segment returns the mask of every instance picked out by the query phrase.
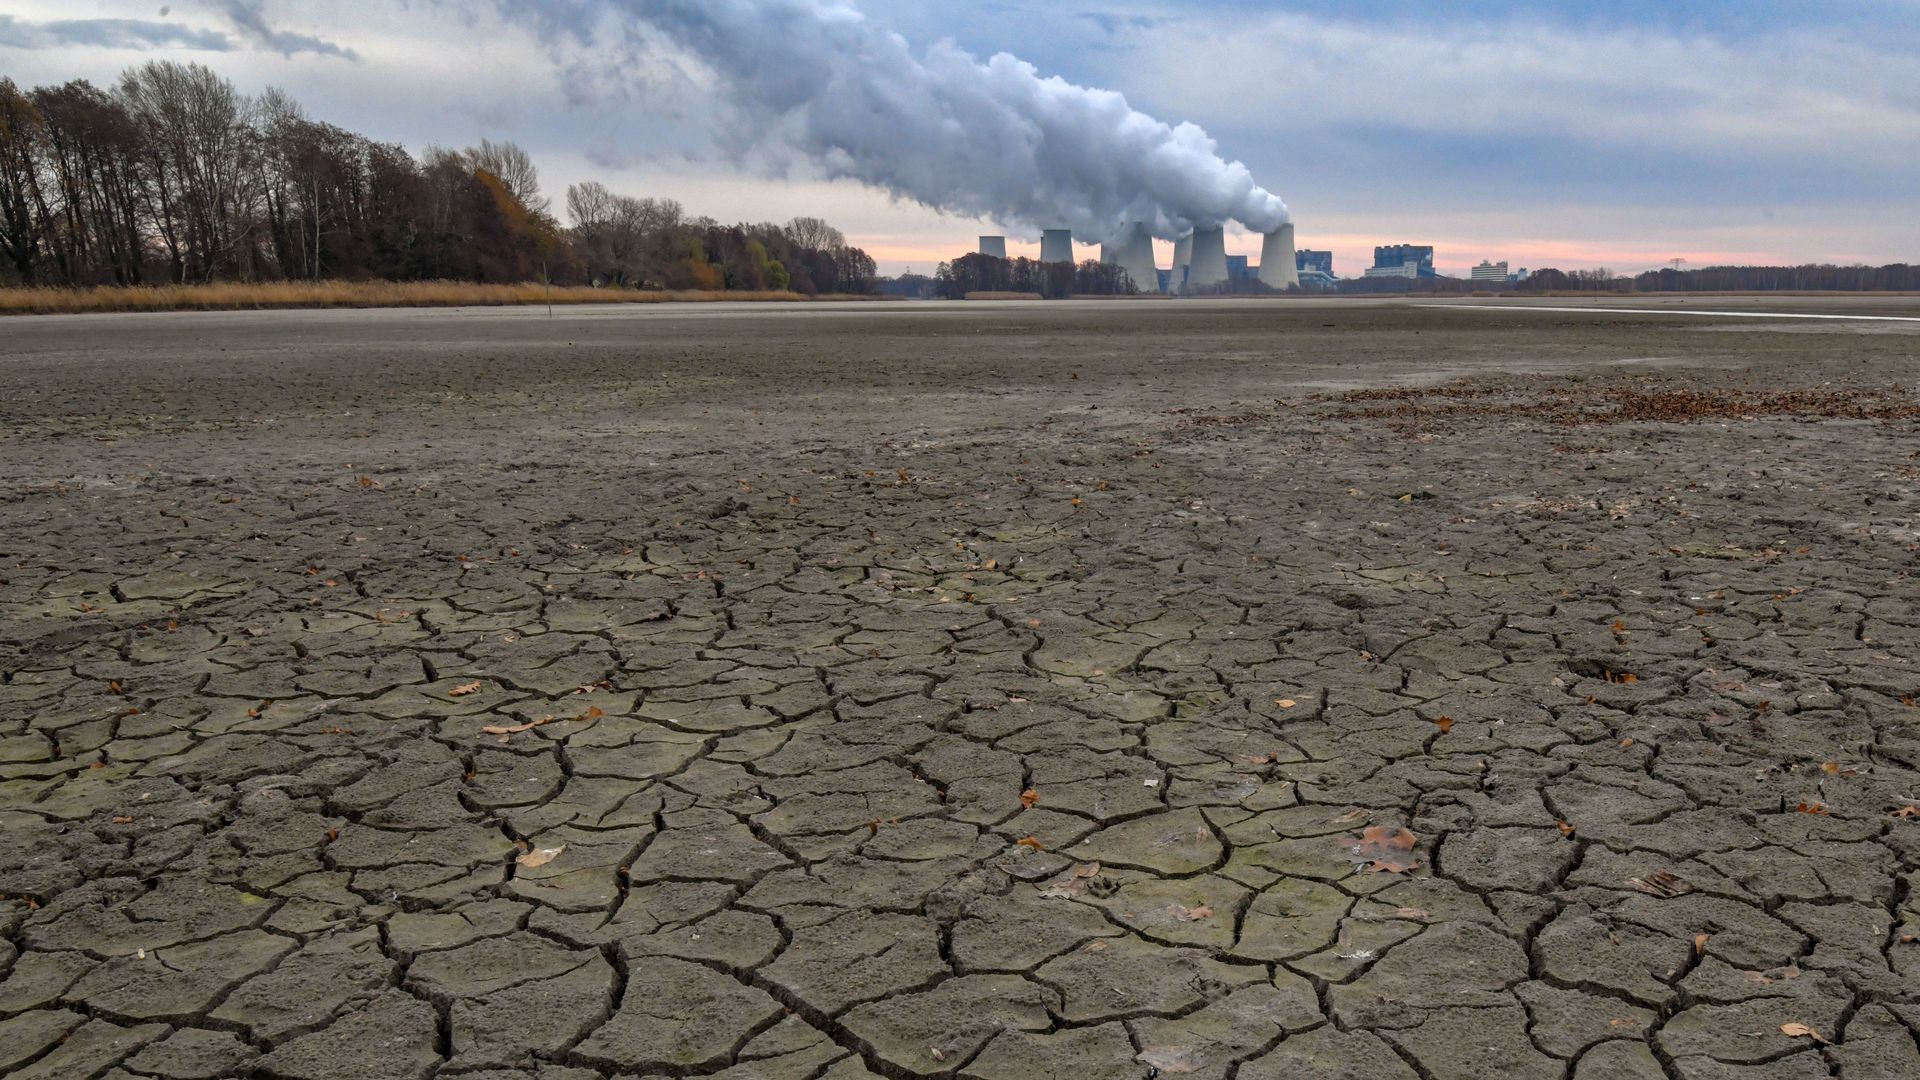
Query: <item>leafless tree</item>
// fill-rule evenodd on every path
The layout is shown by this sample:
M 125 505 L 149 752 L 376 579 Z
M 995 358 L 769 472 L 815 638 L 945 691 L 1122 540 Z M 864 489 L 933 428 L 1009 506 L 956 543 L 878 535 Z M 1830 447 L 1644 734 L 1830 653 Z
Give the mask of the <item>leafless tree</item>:
M 512 141 L 495 142 L 484 138 L 480 145 L 466 150 L 465 156 L 472 167 L 488 172 L 501 181 L 511 195 L 530 211 L 543 214 L 550 209 L 550 202 L 540 194 L 537 168 L 527 151 Z

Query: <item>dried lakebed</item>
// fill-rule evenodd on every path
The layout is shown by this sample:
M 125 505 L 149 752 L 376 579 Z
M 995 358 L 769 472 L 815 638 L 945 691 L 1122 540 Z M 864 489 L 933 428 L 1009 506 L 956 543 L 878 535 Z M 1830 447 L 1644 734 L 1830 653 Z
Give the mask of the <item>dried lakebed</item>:
M 1493 315 L 1356 303 L 893 306 L 881 310 L 295 313 L 17 320 L 0 355 L 4 516 L 0 580 L 0 1074 L 23 1077 L 1023 1077 L 1417 1080 L 1892 1080 L 1920 1075 L 1920 591 L 1912 577 L 1920 544 L 1920 333 L 1875 324 L 1741 322 L 1561 311 Z

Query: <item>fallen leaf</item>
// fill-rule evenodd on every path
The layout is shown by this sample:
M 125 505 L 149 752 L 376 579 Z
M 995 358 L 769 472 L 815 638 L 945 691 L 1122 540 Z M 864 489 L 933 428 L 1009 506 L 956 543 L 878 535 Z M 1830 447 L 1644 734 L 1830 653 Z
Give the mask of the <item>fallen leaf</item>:
M 1028 788 L 1020 793 L 1019 800 L 1023 808 L 1030 809 L 1034 807 L 1039 801 L 1039 796 L 1038 791 L 1032 788 Z
M 1275 699 L 1273 703 L 1281 709 L 1291 709 L 1295 707 L 1297 702 L 1292 699 L 1281 698 Z
M 1171 909 L 1176 918 L 1186 921 L 1199 921 L 1212 918 L 1215 913 L 1210 906 L 1203 904 L 1192 907 L 1187 907 L 1179 905 L 1173 905 Z
M 1804 1037 L 1812 1039 L 1816 1043 L 1825 1044 L 1829 1043 L 1818 1031 L 1803 1023 L 1792 1022 L 1781 1025 L 1779 1029 L 1782 1034 L 1791 1037 Z
M 1812 815 L 1826 815 L 1830 812 L 1823 804 L 1817 801 L 1800 801 L 1796 808 L 1796 812 Z
M 478 692 L 482 687 L 482 681 L 473 681 L 456 686 L 448 691 L 449 697 L 457 697 L 466 696 Z
M 1403 919 L 1422 920 L 1429 918 L 1429 912 L 1425 909 L 1414 907 L 1399 907 L 1392 913 L 1394 917 Z
M 1369 872 L 1402 873 L 1419 867 L 1421 862 L 1411 854 L 1416 841 L 1415 836 L 1408 829 L 1388 826 L 1372 826 L 1363 831 L 1358 843 L 1351 848 L 1355 861 L 1365 864 L 1363 868 Z
M 1700 933 L 1695 935 L 1693 939 L 1694 949 L 1696 956 L 1704 955 L 1706 947 L 1712 935 L 1707 933 Z
M 1565 836 L 1571 837 L 1575 831 L 1575 827 L 1566 821 L 1562 820 L 1556 823 L 1559 830 Z
M 1432 721 L 1442 734 L 1449 733 L 1454 724 L 1454 719 L 1450 716 L 1441 716 Z
M 1027 836 L 1016 841 L 1016 845 L 1030 848 L 1035 851 L 1044 851 L 1046 847 L 1035 837 L 1031 836 Z
M 564 842 L 550 848 L 539 848 L 528 851 L 520 855 L 516 860 L 518 865 L 530 869 L 546 865 L 551 862 L 566 849 Z
M 1909 805 L 1901 809 L 1892 812 L 1892 816 L 1901 819 L 1908 819 L 1920 817 L 1920 806 Z
M 604 717 L 604 711 L 597 707 L 591 707 L 581 714 L 571 717 L 544 716 L 522 724 L 508 726 L 492 725 L 481 728 L 483 734 L 506 736 L 522 732 L 556 722 L 586 721 Z
M 1678 897 L 1693 891 L 1693 886 L 1676 875 L 1666 871 L 1661 871 L 1650 874 L 1645 878 L 1633 878 L 1628 881 L 1629 885 L 1639 891 L 1663 899 Z
M 136 820 L 130 816 L 121 815 L 115 816 L 110 820 L 114 824 L 132 824 Z

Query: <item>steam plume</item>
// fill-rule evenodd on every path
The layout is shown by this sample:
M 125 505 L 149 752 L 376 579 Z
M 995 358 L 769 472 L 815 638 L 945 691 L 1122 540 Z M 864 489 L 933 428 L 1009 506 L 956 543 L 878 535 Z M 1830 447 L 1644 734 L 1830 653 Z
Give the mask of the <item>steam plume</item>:
M 1113 239 L 1126 221 L 1143 221 L 1156 236 L 1172 239 L 1195 227 L 1237 221 L 1256 232 L 1266 233 L 1291 220 L 1285 202 L 1256 184 L 1244 164 L 1223 160 L 1213 139 L 1193 123 L 1170 125 L 1131 108 L 1121 94 L 1040 76 L 1032 65 L 1004 52 L 982 61 L 947 41 L 916 55 L 901 36 L 875 25 L 843 0 L 604 0 L 703 60 L 746 118 L 763 130 L 774 129 L 833 177 L 854 179 L 930 207 L 1034 229 L 1067 226 L 1084 239 Z M 596 5 L 582 0 L 547 0 L 540 7 L 547 24 L 588 36 Z

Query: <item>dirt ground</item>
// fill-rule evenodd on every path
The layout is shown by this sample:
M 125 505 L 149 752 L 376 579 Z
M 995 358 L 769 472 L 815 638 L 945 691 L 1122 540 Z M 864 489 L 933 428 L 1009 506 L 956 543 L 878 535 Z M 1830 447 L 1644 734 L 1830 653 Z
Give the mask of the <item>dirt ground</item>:
M 1561 299 L 1548 304 L 1236 302 L 442 311 L 55 317 L 0 325 L 0 1074 L 19 1077 L 691 1076 L 1433 1080 L 1912 1080 L 1920 1070 L 1920 323 L 1639 315 Z M 1920 317 L 1920 299 L 1610 301 L 1624 306 Z

